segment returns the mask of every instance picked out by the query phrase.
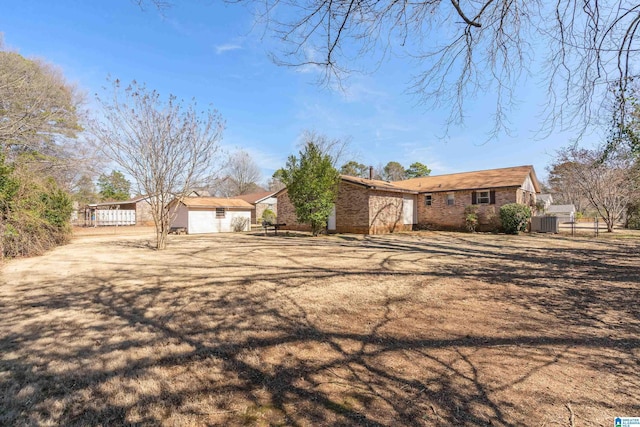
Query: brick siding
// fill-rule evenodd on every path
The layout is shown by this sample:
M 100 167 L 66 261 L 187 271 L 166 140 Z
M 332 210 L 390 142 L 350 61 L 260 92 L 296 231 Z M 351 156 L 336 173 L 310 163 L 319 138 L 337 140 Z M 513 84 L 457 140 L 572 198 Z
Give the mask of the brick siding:
M 341 182 L 338 193 L 338 197 L 336 201 L 336 232 L 340 233 L 369 234 L 369 191 L 361 186 L 351 184 L 345 182 Z
M 341 233 L 368 234 L 381 234 L 412 229 L 413 224 L 403 224 L 403 194 L 369 189 L 342 181 L 340 186 L 336 203 L 336 232 Z M 418 194 L 417 199 L 417 224 L 421 227 L 460 230 L 465 228 L 465 209 L 472 204 L 472 189 L 448 192 L 432 192 L 432 206 L 425 206 L 425 194 Z M 477 210 L 479 231 L 493 231 L 500 225 L 499 214 L 500 207 L 508 203 L 535 204 L 535 193 L 516 187 L 495 189 L 495 204 L 476 204 Z M 285 229 L 310 231 L 310 226 L 296 222 L 295 210 L 285 190 L 278 197 L 278 222 L 287 224 Z M 447 205 L 448 194 L 453 194 L 453 205 Z
M 437 229 L 465 229 L 465 211 L 466 207 L 472 205 L 472 190 L 460 190 L 462 191 L 426 193 L 432 195 L 432 202 L 431 206 L 425 206 L 425 200 L 426 194 L 420 194 L 418 197 L 418 223 L 421 227 L 425 226 Z M 523 192 L 518 187 L 509 188 L 495 189 L 495 204 L 476 204 L 478 219 L 478 230 L 494 230 L 499 223 L 499 210 L 501 206 L 510 203 L 514 203 L 517 201 L 519 192 Z M 448 205 L 447 200 L 448 194 L 453 194 L 454 198 L 454 205 Z
M 371 213 L 370 224 L 370 234 L 384 234 L 413 228 L 411 224 L 407 225 L 403 224 L 403 194 L 395 192 L 371 191 L 369 202 L 369 209 Z
M 278 208 L 277 217 L 277 223 L 286 224 L 282 229 L 288 230 L 305 231 L 311 231 L 310 225 L 298 223 L 296 216 L 295 209 L 288 195 L 287 191 L 284 191 L 277 195 L 277 204 Z

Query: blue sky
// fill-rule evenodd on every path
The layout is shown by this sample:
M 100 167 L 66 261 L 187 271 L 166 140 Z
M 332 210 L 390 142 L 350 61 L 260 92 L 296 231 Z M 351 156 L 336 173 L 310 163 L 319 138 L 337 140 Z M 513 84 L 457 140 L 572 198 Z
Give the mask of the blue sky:
M 254 25 L 252 12 L 244 6 L 205 1 L 179 2 L 161 13 L 149 4 L 142 10 L 132 1 L 59 1 L 0 0 L 0 27 L 6 46 L 28 57 L 40 57 L 60 67 L 67 78 L 87 93 L 88 100 L 105 85 L 108 74 L 125 82 L 135 79 L 164 94 L 172 93 L 183 99 L 195 98 L 201 105 L 212 104 L 227 121 L 223 144 L 227 150 L 242 148 L 251 153 L 267 178 L 295 152 L 299 136 L 307 128 L 332 137 L 351 139 L 350 150 L 355 161 L 376 166 L 395 160 L 406 166 L 415 161 L 427 164 L 437 174 L 532 164 L 541 179 L 546 175 L 545 169 L 557 149 L 568 144 L 573 135 L 569 133 L 555 133 L 543 139 L 536 139 L 544 93 L 532 77 L 518 89 L 520 108 L 509 116 L 514 134 L 487 141 L 493 106 L 487 96 L 480 96 L 468 104 L 466 126 L 450 129 L 448 138 L 442 140 L 443 125 L 448 113 L 418 105 L 415 97 L 407 93 L 412 64 L 393 56 L 373 74 L 354 75 L 346 82 L 344 91 L 316 85 L 317 71 L 312 68 L 295 69 L 276 66 L 268 54 L 278 47 L 277 41 Z

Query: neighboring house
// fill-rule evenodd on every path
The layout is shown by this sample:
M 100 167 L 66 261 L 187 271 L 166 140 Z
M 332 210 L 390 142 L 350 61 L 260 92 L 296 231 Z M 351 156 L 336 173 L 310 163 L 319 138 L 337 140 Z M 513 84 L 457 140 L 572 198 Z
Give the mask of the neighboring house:
M 538 202 L 536 206 L 542 208 L 540 209 L 544 214 L 549 207 L 553 202 L 553 198 L 551 194 L 538 194 L 536 198 L 537 202 Z
M 87 205 L 83 213 L 85 226 L 117 226 L 130 225 L 145 226 L 154 225 L 149 197 L 145 196 L 137 196 L 139 197 L 124 201 L 105 202 Z
M 207 190 L 200 189 L 196 190 L 193 190 L 185 196 L 190 197 L 210 197 L 211 195 L 209 191 Z
M 402 181 L 390 182 L 346 176 L 341 176 L 334 212 L 329 218 L 328 232 L 378 234 L 411 229 L 415 227 L 443 229 L 465 229 L 465 209 L 469 206 L 475 206 L 479 221 L 479 230 L 495 229 L 499 216 L 499 209 L 503 204 L 518 203 L 534 207 L 540 186 L 532 166 L 517 167 L 416 178 Z M 276 194 L 278 201 L 278 222 L 287 224 L 283 229 L 308 230 L 310 226 L 297 223 L 294 209 L 285 189 Z
M 551 205 L 545 210 L 546 215 L 559 217 L 561 222 L 573 222 L 575 218 L 576 209 L 573 204 L 569 204 L 565 205 Z
M 175 200 L 168 204 L 167 209 L 174 209 L 173 214 L 172 228 L 185 228 L 188 234 L 212 233 L 238 231 L 250 231 L 250 224 L 252 212 L 254 208 L 251 204 L 239 199 L 216 198 L 210 197 L 186 197 L 179 202 Z
M 272 191 L 264 191 L 262 192 L 254 193 L 237 196 L 234 198 L 243 200 L 253 205 L 255 209 L 252 213 L 251 223 L 256 224 L 261 223 L 261 220 L 264 210 L 269 209 L 277 215 L 277 199 L 275 195 L 276 193 Z

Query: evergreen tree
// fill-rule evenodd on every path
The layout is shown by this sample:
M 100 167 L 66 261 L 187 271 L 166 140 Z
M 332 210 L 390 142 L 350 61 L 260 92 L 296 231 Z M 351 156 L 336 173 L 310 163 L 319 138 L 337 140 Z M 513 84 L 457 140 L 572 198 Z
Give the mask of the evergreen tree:
M 288 195 L 295 208 L 297 218 L 300 223 L 310 224 L 314 237 L 326 228 L 328 218 L 333 208 L 337 195 L 339 179 L 339 173 L 332 165 L 332 158 L 327 154 L 323 154 L 320 149 L 313 141 L 308 141 L 299 154 L 299 158 L 293 155 L 289 157 L 286 167 L 283 169 L 282 178 L 287 187 Z
M 425 177 L 430 175 L 431 171 L 428 166 L 423 164 L 419 162 L 415 162 L 410 165 L 408 169 L 406 169 L 405 174 L 407 179 L 412 178 Z
M 119 201 L 128 200 L 130 197 L 131 184 L 121 172 L 113 170 L 110 175 L 101 174 L 98 180 L 99 193 L 103 201 Z

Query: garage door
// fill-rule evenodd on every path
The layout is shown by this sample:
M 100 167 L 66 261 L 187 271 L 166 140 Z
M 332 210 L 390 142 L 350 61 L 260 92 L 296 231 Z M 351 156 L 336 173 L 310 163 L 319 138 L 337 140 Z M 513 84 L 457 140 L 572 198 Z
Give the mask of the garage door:
M 215 211 L 189 211 L 189 222 L 188 233 L 190 234 L 209 233 L 218 232 L 218 228 L 217 223 L 215 216 L 216 215 Z

